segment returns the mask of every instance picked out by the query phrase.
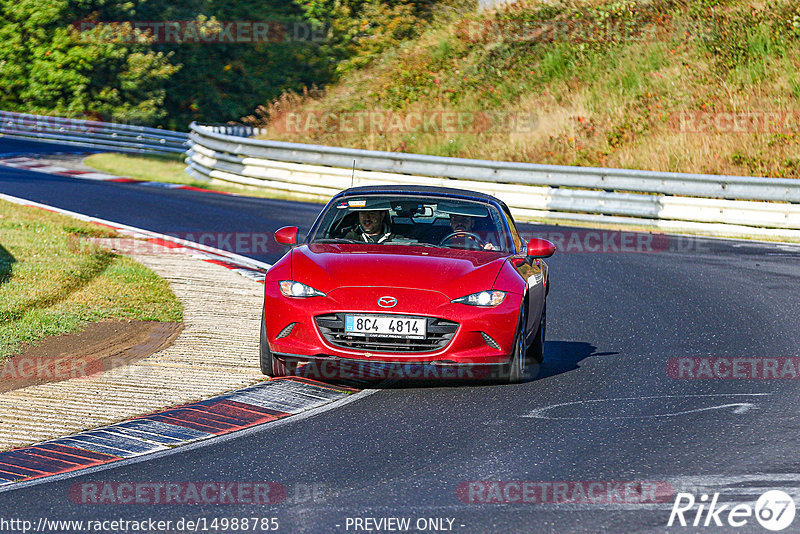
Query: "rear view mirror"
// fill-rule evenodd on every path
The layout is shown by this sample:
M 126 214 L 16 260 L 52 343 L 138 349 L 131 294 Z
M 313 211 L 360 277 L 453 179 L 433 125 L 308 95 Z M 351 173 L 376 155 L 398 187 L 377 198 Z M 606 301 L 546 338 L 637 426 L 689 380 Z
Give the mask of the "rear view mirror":
M 527 254 L 528 257 L 539 258 L 546 258 L 552 256 L 556 250 L 556 248 L 554 244 L 547 240 L 539 238 L 533 238 L 528 241 Z
M 283 227 L 276 231 L 274 235 L 276 242 L 283 245 L 295 245 L 297 242 L 298 228 L 293 226 L 286 226 L 288 227 Z

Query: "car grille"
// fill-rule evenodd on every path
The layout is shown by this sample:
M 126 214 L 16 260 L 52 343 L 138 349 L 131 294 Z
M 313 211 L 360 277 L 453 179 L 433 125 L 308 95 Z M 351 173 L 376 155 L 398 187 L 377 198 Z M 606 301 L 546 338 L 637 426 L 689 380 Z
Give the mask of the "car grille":
M 328 342 L 335 346 L 347 349 L 361 350 L 375 352 L 408 353 L 437 351 L 445 347 L 453 337 L 458 327 L 458 323 L 436 318 L 427 318 L 427 337 L 423 339 L 413 339 L 394 337 L 353 336 L 345 333 L 345 313 L 321 315 L 314 318 L 321 333 Z

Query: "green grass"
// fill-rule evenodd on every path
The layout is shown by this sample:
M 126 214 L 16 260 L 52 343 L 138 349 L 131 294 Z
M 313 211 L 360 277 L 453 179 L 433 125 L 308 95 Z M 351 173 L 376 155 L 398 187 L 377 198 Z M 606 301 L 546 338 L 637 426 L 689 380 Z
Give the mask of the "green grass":
M 128 258 L 116 255 L 90 244 L 85 237 L 114 237 L 116 233 L 102 227 L 38 209 L 0 201 L 0 361 L 18 351 L 22 343 L 33 343 L 44 337 L 78 330 L 88 322 L 107 318 L 170 322 L 181 322 L 182 306 L 170 289 L 168 283 L 150 270 Z
M 102 153 L 89 156 L 84 160 L 84 164 L 105 173 L 141 180 L 180 184 L 209 190 L 263 198 L 272 198 L 293 200 L 318 201 L 318 199 L 287 193 L 278 192 L 251 187 L 229 184 L 220 181 L 206 182 L 200 181 L 193 178 L 185 172 L 184 155 L 134 155 L 115 153 Z
M 89 156 L 84 160 L 85 164 L 100 171 L 140 180 L 165 182 L 196 186 L 200 187 L 204 184 L 194 179 L 185 172 L 186 165 L 183 161 L 185 157 L 183 154 L 167 155 L 150 155 L 144 156 L 110 153 L 101 153 Z

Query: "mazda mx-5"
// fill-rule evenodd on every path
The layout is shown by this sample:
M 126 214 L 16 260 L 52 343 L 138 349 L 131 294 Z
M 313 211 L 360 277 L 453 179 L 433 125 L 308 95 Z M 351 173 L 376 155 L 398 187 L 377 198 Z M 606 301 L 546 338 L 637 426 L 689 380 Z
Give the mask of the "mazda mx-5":
M 299 363 L 378 362 L 382 364 L 427 364 L 438 367 L 475 366 L 492 369 L 502 381 L 517 382 L 525 376 L 526 366 L 543 361 L 546 324 L 546 299 L 549 289 L 548 265 L 542 260 L 555 252 L 553 243 L 535 238 L 523 244 L 508 207 L 494 196 L 465 190 L 418 186 L 376 186 L 351 188 L 338 194 L 327 204 L 302 240 L 298 240 L 298 227 L 283 227 L 275 233 L 276 242 L 293 247 L 266 273 L 260 356 L 262 373 L 274 377 L 294 374 Z

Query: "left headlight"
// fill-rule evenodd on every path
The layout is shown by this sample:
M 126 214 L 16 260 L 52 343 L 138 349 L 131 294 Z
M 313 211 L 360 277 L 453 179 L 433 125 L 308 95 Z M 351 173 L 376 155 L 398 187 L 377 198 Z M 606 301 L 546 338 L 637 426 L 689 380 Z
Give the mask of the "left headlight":
M 279 281 L 280 292 L 285 296 L 290 297 L 304 297 L 325 296 L 325 294 L 318 290 L 296 281 L 290 280 Z
M 502 303 L 507 293 L 502 291 L 490 290 L 492 291 L 483 291 L 452 300 L 453 303 L 460 303 L 474 306 L 485 307 L 493 307 Z

